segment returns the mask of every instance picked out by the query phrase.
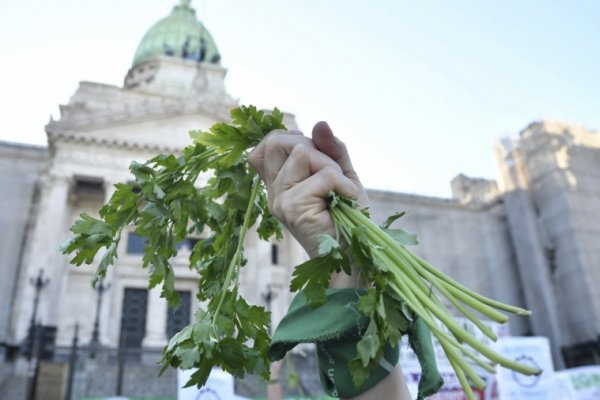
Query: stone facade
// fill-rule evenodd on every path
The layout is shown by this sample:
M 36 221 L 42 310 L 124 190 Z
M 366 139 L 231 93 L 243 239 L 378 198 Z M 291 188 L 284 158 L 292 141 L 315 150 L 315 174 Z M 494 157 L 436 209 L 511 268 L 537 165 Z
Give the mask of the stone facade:
M 38 180 L 42 172 L 46 168 L 49 161 L 48 153 L 45 147 L 32 146 L 0 142 L 0 185 L 3 189 L 0 193 L 0 236 L 2 240 L 0 244 L 0 268 L 2 279 L 0 279 L 0 345 L 11 342 L 10 333 L 11 329 L 10 316 L 15 305 L 14 301 L 16 293 L 14 284 L 23 272 L 18 268 L 24 255 L 27 233 L 34 221 L 36 213 L 34 206 L 37 193 L 36 189 Z M 0 346 L 0 365 L 4 356 L 4 346 Z
M 599 215 L 594 211 L 600 203 L 600 134 L 579 127 L 548 121 L 532 124 L 522 131 L 519 142 L 504 141 L 497 146 L 497 155 L 501 173 L 499 182 L 503 192 L 508 216 L 511 222 L 521 278 L 529 308 L 540 311 L 532 317 L 533 332 L 550 337 L 555 345 L 554 356 L 562 348 L 567 359 L 583 359 L 597 363 L 599 359 L 598 343 L 600 330 L 599 308 L 600 294 L 597 284 L 600 249 Z M 579 348 L 583 354 L 572 353 Z

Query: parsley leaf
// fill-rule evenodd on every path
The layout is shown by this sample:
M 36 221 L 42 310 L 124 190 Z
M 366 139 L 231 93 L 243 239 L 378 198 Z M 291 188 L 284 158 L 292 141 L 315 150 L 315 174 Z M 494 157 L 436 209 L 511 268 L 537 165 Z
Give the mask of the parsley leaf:
M 321 255 L 308 260 L 300 265 L 295 267 L 290 284 L 290 290 L 295 291 L 304 290 L 307 302 L 310 307 L 315 308 L 325 303 L 326 299 L 326 289 L 329 285 L 332 272 L 350 271 L 350 263 L 348 257 L 335 239 L 327 235 L 320 236 L 319 252 Z

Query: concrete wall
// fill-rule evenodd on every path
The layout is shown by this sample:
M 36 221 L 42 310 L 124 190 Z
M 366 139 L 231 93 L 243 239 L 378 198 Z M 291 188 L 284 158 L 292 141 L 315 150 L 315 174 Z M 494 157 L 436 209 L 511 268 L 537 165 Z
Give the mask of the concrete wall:
M 25 234 L 30 222 L 29 218 L 35 191 L 35 185 L 40 173 L 46 166 L 48 157 L 46 148 L 5 142 L 0 142 L 0 188 L 0 239 L 0 293 L 0 345 L 7 340 L 9 315 L 13 304 L 15 281 L 18 276 Z
M 417 234 L 419 238 L 419 245 L 412 248 L 414 252 L 445 273 L 473 290 L 505 302 L 521 306 L 525 305 L 503 206 L 499 201 L 486 206 L 463 205 L 453 200 L 379 191 L 369 191 L 372 219 L 377 223 L 382 223 L 390 215 L 397 211 L 407 211 L 407 215 L 395 222 L 397 226 Z M 528 330 L 528 323 L 524 318 L 511 318 L 510 329 L 513 334 L 522 334 Z
M 600 139 L 598 134 L 562 124 L 543 122 L 532 125 L 521 134 L 520 146 L 527 173 L 528 184 L 539 227 L 542 245 L 547 253 L 551 284 L 560 320 L 560 346 L 567 346 L 596 339 L 600 331 L 600 294 L 596 283 L 600 277 L 598 266 L 600 259 L 600 218 L 597 211 L 600 206 Z
M 591 298 L 591 303 L 588 310 L 590 314 L 581 316 L 586 320 L 585 325 L 589 326 L 589 330 L 580 333 L 583 340 L 596 337 L 600 334 L 600 289 L 597 283 L 600 282 L 600 155 L 600 149 L 593 149 L 581 147 L 574 147 L 570 149 L 571 159 L 571 169 L 577 181 L 577 190 L 569 194 L 569 203 L 575 229 L 575 239 L 578 245 L 579 257 L 581 263 L 580 278 L 586 285 Z

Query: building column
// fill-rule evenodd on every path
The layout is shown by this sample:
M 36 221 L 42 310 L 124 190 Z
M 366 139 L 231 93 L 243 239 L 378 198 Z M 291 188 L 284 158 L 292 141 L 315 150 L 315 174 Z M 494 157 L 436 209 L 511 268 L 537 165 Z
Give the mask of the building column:
M 32 230 L 27 236 L 27 240 L 20 279 L 17 300 L 13 317 L 13 339 L 19 340 L 26 336 L 33 305 L 31 301 L 34 289 L 30 282 L 30 278 L 37 276 L 40 269 L 44 269 L 44 276 L 49 279 L 49 283 L 40 294 L 40 301 L 37 316 L 38 321 L 46 325 L 57 325 L 59 308 L 68 258 L 60 253 L 59 247 L 68 237 L 68 197 L 70 181 L 69 177 L 56 175 L 49 173 L 41 178 L 38 184 L 39 192 L 39 199 L 35 207 L 34 216 L 35 220 Z
M 143 347 L 162 347 L 167 344 L 166 332 L 167 312 L 167 304 L 166 300 L 160 297 L 161 289 L 156 287 L 148 291 L 148 302 L 146 318 L 146 334 L 142 342 Z
M 536 215 L 528 181 L 526 166 L 518 145 L 512 142 L 505 142 L 496 147 L 496 152 L 501 180 L 500 180 L 503 196 L 504 207 L 515 253 L 527 308 L 533 311 L 530 320 L 533 334 L 547 336 L 549 340 L 555 369 L 559 370 L 564 368 L 564 363 L 561 351 L 561 329 L 550 269 L 543 247 Z
M 119 333 L 118 329 L 120 325 L 114 320 L 114 316 L 112 313 L 113 308 L 118 297 L 113 294 L 116 287 L 116 281 L 117 275 L 114 270 L 115 266 L 111 266 L 108 270 L 105 279 L 105 283 L 110 286 L 104 292 L 100 314 L 100 319 L 99 340 L 102 345 L 107 345 L 113 342 L 110 333 L 111 329 L 115 330 L 114 338 L 118 338 Z M 104 177 L 104 189 L 105 193 L 104 200 L 104 204 L 107 204 L 116 190 L 114 184 L 120 181 L 113 177 Z M 115 344 L 119 339 L 115 339 Z M 99 260 L 100 256 L 96 259 Z M 116 306 L 119 307 L 120 303 Z

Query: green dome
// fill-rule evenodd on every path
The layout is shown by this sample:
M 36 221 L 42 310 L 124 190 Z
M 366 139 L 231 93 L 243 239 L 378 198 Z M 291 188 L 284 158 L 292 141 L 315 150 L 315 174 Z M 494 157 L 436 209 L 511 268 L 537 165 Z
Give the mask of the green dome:
M 134 66 L 156 55 L 165 55 L 215 64 L 220 64 L 220 55 L 213 39 L 202 23 L 197 20 L 195 10 L 189 6 L 191 0 L 181 0 L 180 5 L 174 7 L 170 15 L 157 22 L 144 36 L 136 51 L 133 62 Z

